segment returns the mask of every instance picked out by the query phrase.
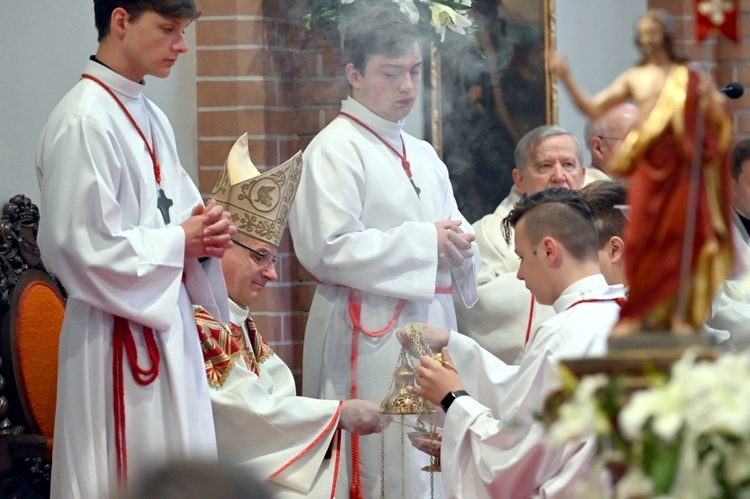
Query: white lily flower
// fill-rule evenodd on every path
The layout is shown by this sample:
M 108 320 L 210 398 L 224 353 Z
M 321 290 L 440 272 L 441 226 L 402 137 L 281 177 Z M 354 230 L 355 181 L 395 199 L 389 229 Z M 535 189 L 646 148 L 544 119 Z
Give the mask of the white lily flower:
M 653 492 L 653 486 L 650 478 L 643 473 L 639 468 L 631 468 L 622 478 L 617 484 L 615 490 L 615 499 L 628 499 L 636 497 L 651 497 Z
M 413 0 L 393 0 L 399 7 L 402 12 L 409 18 L 411 22 L 415 24 L 419 22 L 420 16 L 418 9 Z
M 444 41 L 446 27 L 457 33 L 462 34 L 466 33 L 465 28 L 471 27 L 471 21 L 467 15 L 458 13 L 452 8 L 442 4 L 436 3 L 430 3 L 431 17 L 431 23 L 435 29 L 441 36 L 441 42 Z
M 608 376 L 601 374 L 582 378 L 572 398 L 559 408 L 559 417 L 550 428 L 550 432 L 553 439 L 558 442 L 563 442 L 575 440 L 593 435 L 602 435 L 611 433 L 612 428 L 605 414 L 600 408 L 595 396 L 597 391 L 608 383 Z

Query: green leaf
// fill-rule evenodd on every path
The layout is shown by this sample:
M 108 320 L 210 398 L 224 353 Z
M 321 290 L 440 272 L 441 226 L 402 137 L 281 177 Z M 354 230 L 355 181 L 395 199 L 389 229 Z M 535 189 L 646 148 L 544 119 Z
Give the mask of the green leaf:
M 683 441 L 682 429 L 673 442 L 667 442 L 661 439 L 653 430 L 653 418 L 649 418 L 644 427 L 643 434 L 642 469 L 652 480 L 655 495 L 665 495 L 669 493 L 674 482 Z

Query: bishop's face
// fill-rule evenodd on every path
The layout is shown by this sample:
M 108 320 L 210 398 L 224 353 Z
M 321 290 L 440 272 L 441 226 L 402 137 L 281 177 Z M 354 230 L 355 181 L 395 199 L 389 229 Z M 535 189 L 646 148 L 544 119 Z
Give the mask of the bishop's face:
M 383 118 L 394 122 L 405 118 L 410 112 L 419 91 L 422 73 L 422 57 L 419 45 L 416 41 L 411 49 L 401 56 L 393 57 L 382 55 L 371 55 L 366 64 L 364 72 L 360 72 L 350 63 L 346 69 L 347 78 L 352 87 L 352 97 L 371 111 Z
M 277 248 L 273 246 L 243 234 L 237 234 L 234 239 L 246 247 L 235 244 L 225 252 L 221 261 L 222 268 L 229 298 L 240 306 L 247 308 L 253 303 L 269 281 L 274 281 L 278 279 L 273 258 L 277 252 Z

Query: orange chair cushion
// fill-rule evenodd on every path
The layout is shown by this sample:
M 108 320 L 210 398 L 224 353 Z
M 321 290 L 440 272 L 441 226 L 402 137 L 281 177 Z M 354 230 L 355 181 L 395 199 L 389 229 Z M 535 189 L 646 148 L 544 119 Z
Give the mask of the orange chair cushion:
M 65 310 L 64 303 L 47 283 L 37 281 L 29 284 L 24 290 L 18 302 L 16 330 L 17 351 L 20 375 L 30 407 L 42 434 L 49 437 L 53 437 L 56 398 L 59 335 L 62 327 Z

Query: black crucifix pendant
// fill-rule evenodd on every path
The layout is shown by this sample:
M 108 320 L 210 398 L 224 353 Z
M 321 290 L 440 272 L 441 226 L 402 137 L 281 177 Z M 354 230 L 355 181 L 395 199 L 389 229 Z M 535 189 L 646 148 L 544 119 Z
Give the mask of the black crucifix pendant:
M 415 190 L 419 198 L 421 191 L 421 189 L 417 187 L 413 179 L 411 178 L 409 178 L 409 179 Z
M 173 201 L 166 196 L 162 188 L 159 188 L 159 191 L 157 203 L 157 207 L 160 212 L 165 223 L 167 226 L 170 222 L 169 208 L 173 205 Z

